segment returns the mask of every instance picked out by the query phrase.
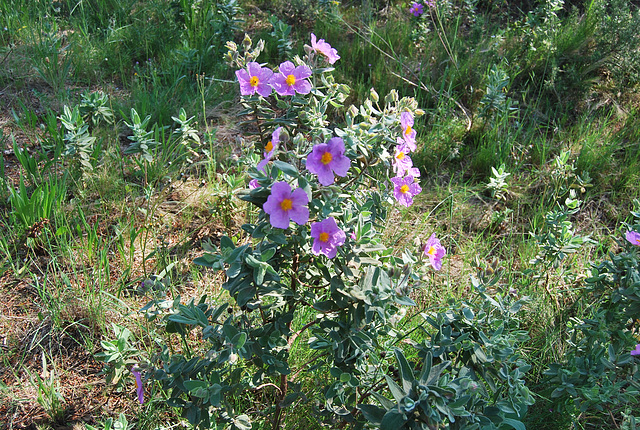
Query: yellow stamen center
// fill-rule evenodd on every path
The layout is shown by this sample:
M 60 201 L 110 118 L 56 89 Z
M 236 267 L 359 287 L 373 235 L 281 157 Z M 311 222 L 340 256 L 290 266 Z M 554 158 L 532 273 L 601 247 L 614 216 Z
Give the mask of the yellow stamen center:
M 638 239 L 635 239 L 636 243 L 636 245 L 640 245 L 640 238 L 636 238 Z
M 268 142 L 265 146 L 266 153 L 267 152 L 271 152 L 273 149 L 274 145 L 273 145 L 272 141 L 268 141 Z
M 319 236 L 319 240 L 322 242 L 327 242 L 329 239 L 329 234 L 325 232 L 321 232 Z
M 252 76 L 249 81 L 251 86 L 253 87 L 257 87 L 259 83 L 259 78 L 256 76 Z
M 426 253 L 429 255 L 435 255 L 436 251 L 435 247 L 431 246 L 429 246 L 429 248 Z
M 405 156 L 406 155 L 402 152 L 399 152 L 396 156 L 396 157 L 398 160 L 402 160 Z
M 412 132 L 412 127 L 409 125 L 408 125 L 405 131 L 405 135 L 409 136 Z
M 400 189 L 400 192 L 404 194 L 408 192 L 409 192 L 409 186 L 405 184 L 406 185 L 402 185 Z
M 326 152 L 322 155 L 321 162 L 325 165 L 329 164 L 332 160 L 332 155 L 330 152 Z
M 291 74 L 286 77 L 286 84 L 289 86 L 291 86 L 295 84 L 296 82 L 296 77 L 293 75 Z
M 290 199 L 284 198 L 280 204 L 282 210 L 287 211 L 291 210 L 293 205 L 292 204 L 292 200 Z

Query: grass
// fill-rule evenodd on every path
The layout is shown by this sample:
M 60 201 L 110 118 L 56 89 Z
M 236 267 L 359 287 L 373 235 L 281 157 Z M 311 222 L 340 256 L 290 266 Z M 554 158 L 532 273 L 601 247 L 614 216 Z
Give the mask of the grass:
M 531 338 L 523 350 L 532 367 L 527 382 L 538 398 L 526 421 L 529 428 L 590 428 L 620 423 L 622 410 L 564 414 L 544 392 L 543 371 L 567 352 L 566 323 L 585 314 L 587 305 L 582 296 L 589 265 L 619 251 L 620 223 L 631 220 L 632 199 L 639 198 L 638 72 L 633 59 L 640 43 L 632 30 L 637 7 L 616 3 L 608 14 L 626 24 L 614 29 L 597 2 L 574 2 L 558 12 L 554 28 L 528 20 L 541 14 L 524 1 L 512 9 L 498 2 L 480 6 L 477 2 L 445 1 L 419 19 L 409 15 L 403 2 L 313 5 L 303 0 L 295 2 L 139 2 L 115 0 L 45 2 L 0 0 L 0 151 L 0 316 L 0 417 L 0 428 L 97 425 L 121 412 L 139 429 L 168 428 L 181 422 L 180 411 L 160 401 L 167 395 L 154 386 L 145 392 L 154 399 L 142 406 L 136 404 L 132 379 L 108 385 L 95 355 L 103 350 L 102 341 L 113 339 L 112 322 L 133 330 L 135 350 L 151 354 L 164 342 L 175 351 L 202 346 L 194 334 L 182 340 L 140 317 L 137 311 L 150 299 L 143 287 L 152 278 L 182 301 L 205 294 L 222 303 L 221 275 L 192 265 L 207 240 L 218 244 L 222 234 L 242 239 L 241 224 L 248 209 L 233 193 L 243 185 L 249 154 L 237 121 L 237 92 L 232 71 L 222 61 L 226 39 L 240 43 L 244 33 L 263 35 L 267 42 L 263 61 L 285 61 L 267 17 L 273 15 L 291 27 L 292 52 L 301 54 L 311 31 L 330 42 L 341 55 L 335 76 L 353 89 L 346 104 L 360 104 L 373 86 L 383 98 L 392 89 L 416 98 L 426 114 L 417 120 L 419 150 L 413 160 L 422 171 L 422 192 L 411 209 L 393 212 L 384 233 L 385 243 L 416 248 L 434 231 L 447 247 L 448 257 L 442 272 L 425 274 L 425 287 L 415 293 L 416 308 L 408 313 L 409 326 L 419 324 L 418 312 L 448 307 L 452 300 L 471 300 L 469 277 L 483 270 L 503 269 L 499 288 L 530 299 L 521 322 Z M 590 235 L 596 242 L 569 256 L 558 270 L 530 263 L 540 251 L 529 233 L 542 230 L 545 214 L 565 201 L 572 187 L 584 203 L 572 220 L 577 234 Z M 64 107 L 80 106 L 83 92 L 105 91 L 115 121 L 91 125 L 87 132 L 96 139 L 89 151 L 90 167 L 65 149 Z M 327 366 L 298 374 L 305 395 L 285 412 L 283 428 L 325 428 L 337 425 L 318 413 L 325 399 L 316 381 L 330 379 Z M 132 108 L 146 118 L 157 146 L 146 163 L 138 154 L 127 155 Z M 257 420 L 276 403 L 276 391 L 270 385 L 255 393 L 239 393 L 232 401 L 236 411 L 249 410 Z M 494 168 L 503 164 L 510 173 L 504 199 L 492 198 L 486 186 Z M 290 351 L 293 372 L 308 367 L 315 356 L 305 347 L 309 333 L 304 333 Z M 173 133 L 180 108 L 191 118 L 200 142 L 180 142 Z M 300 328 L 315 316 L 306 313 L 295 317 L 292 326 Z M 611 34 L 624 38 L 624 43 L 610 44 Z M 565 151 L 569 157 L 561 167 L 557 160 Z M 270 428 L 267 419 L 253 428 Z M 336 109 L 331 118 L 340 118 L 343 111 Z

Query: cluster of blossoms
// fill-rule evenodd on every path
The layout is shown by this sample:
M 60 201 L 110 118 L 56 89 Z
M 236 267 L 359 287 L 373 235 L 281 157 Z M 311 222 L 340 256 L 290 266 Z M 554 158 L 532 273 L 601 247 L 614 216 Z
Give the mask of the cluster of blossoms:
M 409 112 L 404 111 L 401 115 L 400 119 L 402 130 L 402 137 L 398 138 L 392 163 L 393 169 L 396 176 L 390 179 L 394 187 L 394 196 L 399 204 L 407 207 L 413 205 L 413 197 L 422 191 L 416 180 L 420 175 L 419 170 L 413 167 L 412 160 L 408 154 L 416 150 L 416 132 L 413 128 L 414 122 L 413 115 Z
M 240 93 L 245 96 L 258 94 L 264 97 L 268 97 L 274 89 L 280 96 L 292 96 L 296 94 L 308 94 L 311 90 L 311 83 L 307 80 L 312 76 L 312 71 L 308 66 L 304 64 L 297 66 L 288 60 L 279 65 L 277 74 L 267 67 L 262 67 L 258 62 L 249 62 L 244 69 L 237 70 L 236 75 L 240 84 Z M 332 48 L 324 39 L 317 40 L 316 36 L 312 32 L 311 37 L 311 49 L 317 54 L 322 57 L 330 64 L 334 64 L 340 57 L 337 53 L 336 49 Z
M 309 199 L 305 191 L 301 188 L 291 189 L 290 185 L 283 180 L 272 185 L 271 193 L 262 208 L 270 217 L 270 222 L 273 227 L 285 229 L 289 227 L 290 220 L 299 225 L 305 225 L 309 219 Z M 321 185 L 328 186 L 334 183 L 336 176 L 345 177 L 350 167 L 351 160 L 344 155 L 345 151 L 344 141 L 336 136 L 325 143 L 316 144 L 307 156 L 306 165 L 308 171 L 316 175 Z M 311 224 L 311 236 L 314 240 L 311 251 L 316 255 L 322 254 L 330 258 L 335 258 L 338 247 L 345 243 L 346 235 L 338 226 L 333 216 L 320 221 Z M 273 137 L 279 132 L 279 128 L 274 131 Z M 266 154 L 264 161 L 268 161 Z
M 236 70 L 236 75 L 240 84 L 240 91 L 242 95 L 251 95 L 258 94 L 264 97 L 268 97 L 274 89 L 280 95 L 308 94 L 311 89 L 311 83 L 307 80 L 311 75 L 311 70 L 307 65 L 296 66 L 292 63 L 287 61 L 280 64 L 277 75 L 268 67 L 262 67 L 258 62 L 248 62 L 246 69 Z
M 274 74 L 269 68 L 260 66 L 257 62 L 249 62 L 246 68 L 236 72 L 240 85 L 241 95 L 252 95 L 256 93 L 266 98 L 274 90 L 281 95 L 308 94 L 311 90 L 311 83 L 307 80 L 313 72 L 307 65 L 296 66 L 287 60 L 279 66 L 278 73 Z M 397 140 L 392 166 L 395 176 L 391 178 L 394 196 L 400 205 L 409 207 L 413 202 L 413 196 L 421 192 L 421 188 L 417 182 L 420 174 L 408 154 L 416 150 L 416 132 L 413 128 L 414 120 L 412 113 L 407 110 L 400 114 L 401 136 Z M 269 215 L 269 222 L 274 228 L 287 229 L 292 221 L 300 226 L 306 224 L 310 217 L 308 194 L 301 188 L 292 189 L 291 185 L 284 180 L 272 184 L 271 192 L 263 206 L 264 212 Z M 345 155 L 345 144 L 342 138 L 334 137 L 325 142 L 314 145 L 306 157 L 306 170 L 317 177 L 318 182 L 323 186 L 332 186 L 337 177 L 346 177 L 351 166 L 351 159 Z M 333 216 L 311 223 L 310 234 L 313 239 L 311 250 L 315 255 L 324 255 L 329 258 L 334 258 L 337 254 L 338 248 L 346 242 L 346 235 Z M 434 269 L 440 270 L 443 256 L 447 253 L 436 237 L 432 235 L 427 242 L 424 251 Z M 265 172 L 265 168 L 274 156 L 281 141 L 282 126 L 272 132 L 271 139 L 264 147 L 264 158 L 256 165 L 259 171 Z M 332 64 L 340 58 L 335 49 L 322 39 L 318 40 L 315 35 L 311 33 L 311 50 Z M 260 186 L 256 178 L 249 183 L 250 188 L 254 189 Z M 355 240 L 353 232 L 350 237 Z

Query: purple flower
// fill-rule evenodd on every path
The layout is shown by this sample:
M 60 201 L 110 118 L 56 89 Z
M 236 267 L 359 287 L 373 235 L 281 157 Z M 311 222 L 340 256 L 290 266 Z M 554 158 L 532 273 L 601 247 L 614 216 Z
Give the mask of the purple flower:
M 434 232 L 427 241 L 424 250 L 424 254 L 428 256 L 430 263 L 435 270 L 440 270 L 442 266 L 442 259 L 446 254 L 445 248 L 441 245 L 440 241 L 436 237 Z
M 337 53 L 336 49 L 331 47 L 324 39 L 319 39 L 317 42 L 315 34 L 311 33 L 311 46 L 314 51 L 319 54 L 325 57 L 329 64 L 334 64 L 340 57 Z
M 252 95 L 256 93 L 264 97 L 268 97 L 271 93 L 272 89 L 271 84 L 273 73 L 270 69 L 261 67 L 259 63 L 255 62 L 249 62 L 247 65 L 247 69 L 243 69 L 236 71 L 236 75 L 240 84 L 240 91 L 242 95 Z
M 402 138 L 409 147 L 411 151 L 415 151 L 417 147 L 416 146 L 416 131 L 412 128 L 414 124 L 414 120 L 413 116 L 410 112 L 406 111 L 401 113 Z
M 312 74 L 311 69 L 305 65 L 295 67 L 293 63 L 289 61 L 287 61 L 279 65 L 279 73 L 274 75 L 271 84 L 278 94 L 283 95 L 294 95 L 296 92 L 302 94 L 308 94 L 311 90 L 311 83 L 307 80 Z
M 406 144 L 401 144 L 403 145 L 398 145 L 395 149 L 395 153 L 394 158 L 392 164 L 394 171 L 397 176 L 404 176 L 407 171 L 413 167 L 411 158 L 407 155 L 410 150 Z
M 637 344 L 634 350 L 633 350 L 629 353 L 633 356 L 640 356 L 640 344 Z
M 309 218 L 309 211 L 307 206 L 309 202 L 306 192 L 299 187 L 292 192 L 288 183 L 281 181 L 273 184 L 271 194 L 263 206 L 264 211 L 270 215 L 270 222 L 273 227 L 285 229 L 289 227 L 290 220 L 300 225 L 305 224 Z
M 416 168 L 412 167 L 407 170 L 406 174 L 414 178 L 419 178 L 420 176 L 420 172 L 418 168 Z
M 411 7 L 410 10 L 410 14 L 411 12 L 414 16 L 418 17 L 424 13 L 424 8 L 422 4 L 414 2 Z
M 272 134 L 272 138 L 265 146 L 264 159 L 258 163 L 257 168 L 260 171 L 264 172 L 264 168 L 270 160 L 278 146 L 280 139 L 280 134 L 283 127 L 277 127 Z
M 138 371 L 136 366 L 132 367 L 131 371 L 135 378 L 136 382 L 136 389 L 139 403 L 142 405 L 144 402 L 144 387 L 142 383 L 141 375 L 142 374 Z
M 259 183 L 257 179 L 252 179 L 249 183 L 249 189 L 256 189 L 260 187 Z
M 314 146 L 311 153 L 307 156 L 306 165 L 307 169 L 312 173 L 316 174 L 320 183 L 325 186 L 333 184 L 334 180 L 334 174 L 342 177 L 346 176 L 350 166 L 351 160 L 344 155 L 345 150 L 344 141 L 338 137 L 334 137 L 326 143 L 318 144 Z
M 399 204 L 408 207 L 412 205 L 413 201 L 413 196 L 418 194 L 421 192 L 421 188 L 414 180 L 413 176 L 407 176 L 405 177 L 392 177 L 391 180 L 394 185 L 394 195 Z
M 633 231 L 628 231 L 625 235 L 626 240 L 630 242 L 632 244 L 638 246 L 640 245 L 640 233 Z
M 323 254 L 331 259 L 335 257 L 337 253 L 337 248 L 345 243 L 346 237 L 345 232 L 338 227 L 334 218 L 330 217 L 320 222 L 314 222 L 311 226 L 311 236 L 314 240 L 312 247 L 312 251 L 314 255 L 318 255 Z

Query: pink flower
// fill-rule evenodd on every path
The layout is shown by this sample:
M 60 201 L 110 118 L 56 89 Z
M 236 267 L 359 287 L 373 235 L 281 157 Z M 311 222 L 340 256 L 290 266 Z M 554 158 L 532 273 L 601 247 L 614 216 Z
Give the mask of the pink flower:
M 274 75 L 271 84 L 278 94 L 283 95 L 294 95 L 296 92 L 302 94 L 308 94 L 311 90 L 311 83 L 307 80 L 312 74 L 311 69 L 305 65 L 295 67 L 293 63 L 289 61 L 287 61 L 279 65 L 279 73 Z
M 280 134 L 283 127 L 277 127 L 272 134 L 272 138 L 265 146 L 264 159 L 258 163 L 257 168 L 260 171 L 264 172 L 264 168 L 270 160 L 278 146 L 280 139 Z
M 256 93 L 264 97 L 268 97 L 271 93 L 272 89 L 271 84 L 273 73 L 270 69 L 261 67 L 259 63 L 255 62 L 249 62 L 247 65 L 247 70 L 243 69 L 236 71 L 236 75 L 240 84 L 240 91 L 242 95 L 252 95 Z
M 307 206 L 309 202 L 306 192 L 302 189 L 298 188 L 292 191 L 288 183 L 281 181 L 273 184 L 271 194 L 263 206 L 263 210 L 270 215 L 270 222 L 273 227 L 284 229 L 289 227 L 290 220 L 300 225 L 305 224 L 309 218 L 309 211 Z
M 326 143 L 318 144 L 314 146 L 311 153 L 307 156 L 306 165 L 307 169 L 312 173 L 316 174 L 320 183 L 325 186 L 333 184 L 334 180 L 334 174 L 341 177 L 346 176 L 350 166 L 351 160 L 344 155 L 345 150 L 344 141 L 338 137 L 334 137 Z
M 141 377 L 141 373 L 137 370 L 137 366 L 133 366 L 135 367 L 132 367 L 131 371 L 135 378 L 136 382 L 136 389 L 139 403 L 142 405 L 144 402 L 144 388 Z
M 259 183 L 257 179 L 252 179 L 249 183 L 249 189 L 256 189 L 260 187 Z
M 413 196 L 419 194 L 421 191 L 421 187 L 414 181 L 414 177 L 410 176 L 403 177 L 392 177 L 391 180 L 394 186 L 394 196 L 400 205 L 408 207 L 413 204 Z
M 640 356 L 640 344 L 637 344 L 634 350 L 633 350 L 629 353 L 633 356 Z
M 626 240 L 628 241 L 632 244 L 638 246 L 640 246 L 640 233 L 633 231 L 628 231 L 625 235 Z
M 322 254 L 331 259 L 335 257 L 337 253 L 337 248 L 345 243 L 346 235 L 344 231 L 338 227 L 335 218 L 331 217 L 319 222 L 314 222 L 311 226 L 310 234 L 314 241 L 312 247 L 312 252 L 316 255 Z
M 402 144 L 397 146 L 396 145 L 394 158 L 392 162 L 393 169 L 397 176 L 404 176 L 407 171 L 413 167 L 411 158 L 407 155 L 410 150 L 406 144 Z
M 316 40 L 315 34 L 311 33 L 311 46 L 314 51 L 319 54 L 325 57 L 329 64 L 334 64 L 341 57 L 337 54 L 337 50 L 333 48 L 323 39 Z
M 410 112 L 406 111 L 401 113 L 401 116 L 402 138 L 409 148 L 410 152 L 416 150 L 416 131 L 412 128 L 414 124 L 414 120 L 413 116 Z
M 435 270 L 440 270 L 442 266 L 442 259 L 446 254 L 445 248 L 441 245 L 440 241 L 436 237 L 434 232 L 427 241 L 424 250 L 424 254 L 428 256 L 430 263 Z
M 420 172 L 418 168 L 417 168 L 412 167 L 407 170 L 406 174 L 414 178 L 419 178 L 420 176 Z

